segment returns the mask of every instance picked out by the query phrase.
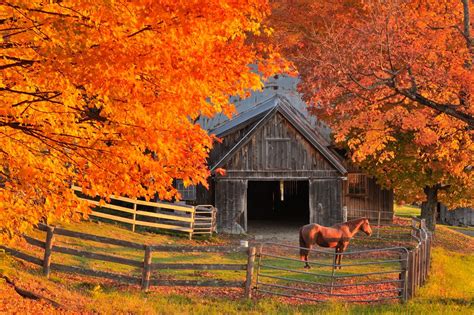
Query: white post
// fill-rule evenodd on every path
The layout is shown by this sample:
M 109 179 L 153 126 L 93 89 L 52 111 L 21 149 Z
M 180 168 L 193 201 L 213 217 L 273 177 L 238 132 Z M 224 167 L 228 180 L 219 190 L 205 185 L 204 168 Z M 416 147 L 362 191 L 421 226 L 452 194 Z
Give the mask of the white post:
M 135 202 L 133 208 L 134 211 L 133 216 L 132 231 L 135 232 L 136 218 L 137 205 Z
M 348 210 L 347 206 L 343 206 L 343 210 L 342 214 L 343 222 L 347 222 L 348 220 Z

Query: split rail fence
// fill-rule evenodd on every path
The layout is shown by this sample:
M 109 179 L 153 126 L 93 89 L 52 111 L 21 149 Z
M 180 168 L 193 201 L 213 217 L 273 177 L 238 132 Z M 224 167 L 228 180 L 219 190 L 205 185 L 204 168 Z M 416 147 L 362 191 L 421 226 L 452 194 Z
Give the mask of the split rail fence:
M 81 188 L 73 185 L 73 190 L 78 194 L 79 198 L 97 207 L 90 214 L 91 216 L 123 223 L 130 224 L 133 232 L 139 226 L 188 233 L 190 240 L 193 235 L 201 235 L 205 234 L 210 235 L 216 231 L 216 217 L 217 209 L 211 205 L 201 205 L 195 206 L 185 205 L 163 202 L 151 202 L 124 197 L 110 196 L 111 203 L 100 202 L 82 194 Z
M 51 271 L 60 271 L 107 279 L 130 284 L 141 285 L 141 289 L 147 291 L 152 286 L 187 286 L 244 288 L 245 297 L 250 297 L 256 250 L 256 247 L 228 246 L 180 246 L 158 245 L 148 245 L 85 233 L 72 231 L 66 229 L 40 224 L 38 229 L 47 233 L 44 241 L 25 235 L 25 239 L 29 244 L 40 248 L 44 250 L 43 260 L 26 253 L 1 245 L 0 247 L 13 256 L 43 267 L 43 273 L 46 277 L 50 276 Z M 247 255 L 247 262 L 239 264 L 193 263 L 156 263 L 152 261 L 153 256 L 162 252 L 189 253 L 242 253 Z M 56 236 L 63 236 L 139 250 L 143 250 L 143 260 L 139 260 L 115 256 L 56 245 L 54 241 Z M 189 270 L 194 271 L 213 270 L 232 270 L 245 272 L 245 278 L 240 281 L 227 281 L 218 279 L 204 280 L 179 280 L 157 279 L 152 276 L 153 271 L 162 271 L 164 270 Z M 141 277 L 84 268 L 53 262 L 54 253 L 59 253 L 135 267 L 141 269 Z
M 429 274 L 430 266 L 432 235 L 426 229 L 425 221 L 413 218 L 412 225 L 407 227 L 414 242 L 412 247 L 396 247 L 343 252 L 343 254 L 316 249 L 310 250 L 310 264 L 315 268 L 322 268 L 317 271 L 302 270 L 302 262 L 293 255 L 290 251 L 298 251 L 301 247 L 272 243 L 264 243 L 256 247 L 228 246 L 185 246 L 149 245 L 67 230 L 62 228 L 39 224 L 38 228 L 47 233 L 44 241 L 28 236 L 24 236 L 28 243 L 44 250 L 42 259 L 23 252 L 0 245 L 8 254 L 43 267 L 44 275 L 49 276 L 51 271 L 61 271 L 108 279 L 131 284 L 140 285 L 143 290 L 148 290 L 152 286 L 184 286 L 237 287 L 244 288 L 245 297 L 250 298 L 253 292 L 320 302 L 332 299 L 342 299 L 349 302 L 375 302 L 398 299 L 404 302 L 415 295 L 419 287 L 424 284 Z M 153 257 L 161 252 L 190 253 L 202 252 L 213 253 L 246 253 L 246 263 L 235 264 L 195 263 L 158 263 L 152 261 Z M 132 259 L 56 245 L 54 240 L 58 235 L 139 250 L 143 250 L 143 260 Z M 165 270 L 232 270 L 245 272 L 245 280 L 242 274 L 242 281 L 225 281 L 220 279 L 192 280 L 171 280 L 154 277 L 152 272 Z M 141 277 L 77 267 L 54 262 L 54 253 L 60 253 L 140 268 Z M 343 255 L 342 270 L 336 269 L 335 258 L 339 255 Z M 279 249 L 275 254 L 271 247 Z

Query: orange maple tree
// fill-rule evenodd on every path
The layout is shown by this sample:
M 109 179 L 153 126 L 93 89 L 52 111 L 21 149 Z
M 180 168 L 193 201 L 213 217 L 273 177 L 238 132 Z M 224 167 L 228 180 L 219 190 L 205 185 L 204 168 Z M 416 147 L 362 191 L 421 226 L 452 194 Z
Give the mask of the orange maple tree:
M 472 170 L 474 163 L 474 55 L 473 4 L 467 0 L 392 0 L 385 1 L 355 0 L 331 1 L 275 0 L 271 19 L 276 32 L 275 40 L 282 45 L 287 57 L 296 64 L 302 79 L 300 87 L 315 114 L 329 122 L 333 129 L 336 142 L 349 149 L 352 159 L 375 175 L 383 186 L 394 188 L 398 197 L 407 201 L 422 201 L 422 216 L 426 218 L 429 226 L 434 229 L 438 199 L 450 206 L 472 205 L 474 197 L 474 176 Z
M 87 194 L 105 197 L 112 194 L 151 198 L 157 193 L 160 199 L 170 199 L 178 193 L 173 187 L 173 179 L 183 179 L 185 184 L 205 184 L 209 173 L 205 160 L 214 140 L 194 122 L 199 115 L 212 116 L 219 112 L 232 113 L 233 108 L 229 101 L 230 94 L 243 96 L 251 89 L 260 89 L 262 77 L 281 70 L 283 63 L 271 48 L 249 43 L 248 38 L 269 31 L 260 23 L 270 10 L 265 0 L 180 1 L 170 0 L 157 1 L 75 0 L 50 1 L 29 0 L 0 1 L 0 235 L 14 235 L 40 220 L 77 217 L 77 210 L 87 210 L 76 199 L 70 188 L 73 183 L 81 186 Z M 258 63 L 260 74 L 253 72 L 248 66 L 252 63 Z

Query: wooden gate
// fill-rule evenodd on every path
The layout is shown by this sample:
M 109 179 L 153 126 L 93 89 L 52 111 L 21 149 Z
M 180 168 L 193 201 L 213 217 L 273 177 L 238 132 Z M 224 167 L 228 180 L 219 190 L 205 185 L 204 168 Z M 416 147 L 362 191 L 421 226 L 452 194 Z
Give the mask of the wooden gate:
M 313 269 L 303 269 L 304 263 L 298 259 L 300 247 L 275 243 L 263 243 L 257 249 L 256 278 L 255 290 L 257 294 L 280 296 L 318 302 L 322 302 L 335 299 L 347 302 L 377 302 L 389 300 L 398 300 L 405 301 L 414 296 L 418 288 L 424 284 L 428 276 L 430 262 L 431 234 L 427 231 L 423 220 L 413 218 L 412 226 L 405 227 L 412 230 L 413 247 L 396 247 L 351 251 L 336 254 L 334 250 L 316 249 L 310 250 L 310 264 Z M 343 255 L 341 269 L 337 269 L 334 263 L 336 255 Z

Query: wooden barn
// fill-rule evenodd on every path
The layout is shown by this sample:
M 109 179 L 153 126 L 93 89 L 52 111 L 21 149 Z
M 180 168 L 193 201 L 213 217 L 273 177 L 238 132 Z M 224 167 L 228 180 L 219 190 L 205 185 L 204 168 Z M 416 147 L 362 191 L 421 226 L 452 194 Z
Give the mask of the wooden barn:
M 466 207 L 463 208 L 449 209 L 443 204 L 439 203 L 438 206 L 438 222 L 454 226 L 474 226 L 474 208 L 470 208 Z
M 253 96 L 243 104 L 237 103 L 238 114 L 231 119 L 224 117 L 200 122 L 205 128 L 222 139 L 222 143 L 216 145 L 210 155 L 209 164 L 213 175 L 209 178 L 210 190 L 199 187 L 195 193 L 186 191 L 188 202 L 199 204 L 214 204 L 218 210 L 218 230 L 230 233 L 242 233 L 247 231 L 252 222 L 283 223 L 303 225 L 312 222 L 328 225 L 343 221 L 346 208 L 348 219 L 365 216 L 375 220 L 379 217 L 384 221 L 391 221 L 393 212 L 393 192 L 380 189 L 374 180 L 359 172 L 352 171 L 342 156 L 332 149 L 327 128 L 314 120 L 305 111 L 306 106 L 296 92 L 290 94 L 275 83 L 263 93 Z M 227 171 L 224 177 L 215 173 L 216 168 L 223 168 Z

